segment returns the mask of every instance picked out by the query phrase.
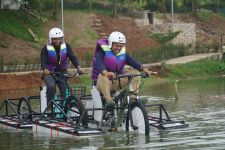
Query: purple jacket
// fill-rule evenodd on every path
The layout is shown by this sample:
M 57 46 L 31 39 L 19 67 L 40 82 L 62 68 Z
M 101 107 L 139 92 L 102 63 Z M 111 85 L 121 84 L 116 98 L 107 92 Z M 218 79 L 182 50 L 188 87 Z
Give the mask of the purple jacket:
M 103 52 L 104 53 L 103 60 L 100 60 L 104 63 L 102 65 L 104 66 L 103 69 L 105 69 L 108 71 L 115 72 L 119 73 L 119 74 L 123 72 L 124 67 L 126 59 L 126 53 L 125 46 L 116 56 L 111 50 L 108 45 L 108 40 L 106 39 L 100 39 L 97 43 L 95 51 L 95 55 L 93 60 L 92 73 L 92 79 L 95 81 L 97 81 L 98 75 L 102 72 L 102 68 L 99 68 L 97 66 L 98 61 L 96 58 L 96 57 L 98 54 Z
M 52 45 L 47 45 L 48 55 L 49 56 L 48 59 L 49 64 L 47 65 L 47 69 L 51 71 L 51 72 L 55 70 L 57 62 L 57 57 L 55 49 Z M 61 43 L 59 55 L 60 55 L 60 65 L 63 70 L 66 70 L 68 66 L 67 61 L 67 48 L 65 43 L 63 43 L 62 45 Z

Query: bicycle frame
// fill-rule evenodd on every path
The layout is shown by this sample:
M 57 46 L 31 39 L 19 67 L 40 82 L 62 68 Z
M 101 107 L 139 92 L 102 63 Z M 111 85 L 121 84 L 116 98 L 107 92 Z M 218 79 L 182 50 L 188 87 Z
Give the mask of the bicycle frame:
M 115 127 L 118 127 L 120 124 L 122 119 L 125 114 L 124 112 L 126 108 L 127 109 L 129 110 L 126 112 L 126 116 L 129 111 L 130 107 L 129 107 L 131 102 L 131 95 L 133 96 L 132 99 L 133 98 L 138 101 L 138 95 L 135 94 L 135 89 L 133 89 L 133 87 L 131 83 L 132 79 L 139 76 L 146 77 L 148 76 L 141 74 L 123 74 L 125 75 L 120 75 L 114 79 L 120 80 L 122 78 L 126 78 L 128 79 L 128 83 L 125 87 L 120 90 L 119 89 L 119 94 L 115 97 L 112 99 L 116 100 L 120 100 L 120 107 L 117 103 L 117 108 L 114 109 L 118 109 L 120 110 L 118 114 L 118 117 Z
M 52 114 L 56 114 L 56 118 L 63 118 L 63 116 L 65 117 L 72 123 L 71 119 L 69 118 L 63 110 L 63 107 L 65 107 L 67 98 L 71 95 L 71 92 L 69 86 L 68 79 L 79 75 L 79 72 L 75 72 L 77 73 L 71 75 L 65 74 L 59 72 L 55 72 L 51 74 L 56 81 L 58 80 L 59 81 L 66 82 L 66 89 L 65 87 L 66 92 L 65 99 L 59 100 L 57 97 L 57 95 L 54 96 L 56 97 L 47 104 L 46 93 L 47 92 L 46 85 L 41 92 L 41 111 L 43 113 L 41 117 L 42 118 L 46 115 L 44 114 L 48 114 L 47 111 L 48 108 L 51 107 L 52 107 L 51 117 L 52 116 L 54 115 Z M 58 102 L 60 101 L 64 101 L 60 104 Z M 63 78 L 65 79 L 62 79 Z
M 95 117 L 92 118 L 99 123 L 97 125 L 101 127 L 104 126 L 104 121 L 112 122 L 112 121 L 114 122 L 114 126 L 115 128 L 119 127 L 122 121 L 122 119 L 126 119 L 125 114 L 127 117 L 127 114 L 129 111 L 129 107 L 131 98 L 131 95 L 134 95 L 136 100 L 139 97 L 134 93 L 135 89 L 134 90 L 131 84 L 132 79 L 135 77 L 141 76 L 144 77 L 143 74 L 123 74 L 125 75 L 120 75 L 113 79 L 116 80 L 120 80 L 120 78 L 128 78 L 128 84 L 124 87 L 116 92 L 120 93 L 115 96 L 112 96 L 116 104 L 116 106 L 114 109 L 110 108 L 102 108 L 102 105 L 99 107 L 90 108 L 86 109 L 86 113 L 88 111 L 94 111 L 92 112 L 99 111 L 99 110 L 104 112 L 103 113 L 101 119 L 95 120 Z M 100 95 L 99 94 L 99 98 L 95 100 L 93 101 L 99 102 L 99 99 L 101 99 Z M 127 112 L 125 110 L 127 109 L 128 110 Z M 114 114 L 115 115 L 110 115 L 110 114 Z M 91 97 L 94 99 L 96 98 Z

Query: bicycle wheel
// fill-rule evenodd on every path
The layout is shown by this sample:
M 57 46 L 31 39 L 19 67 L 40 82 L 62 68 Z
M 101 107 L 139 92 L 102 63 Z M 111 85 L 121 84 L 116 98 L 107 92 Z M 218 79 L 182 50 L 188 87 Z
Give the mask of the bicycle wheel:
M 76 97 L 72 95 L 68 97 L 66 101 L 64 111 L 71 120 L 72 118 L 73 123 L 76 124 L 80 121 L 80 119 L 82 119 L 81 122 L 84 127 L 86 127 L 88 124 L 88 119 L 87 121 L 88 115 L 87 117 L 87 112 L 84 113 L 84 107 L 82 102 L 81 101 L 81 100 Z M 84 114 L 83 118 L 81 118 L 82 116 L 83 112 Z M 66 121 L 67 119 L 65 116 L 64 120 Z
M 137 132 L 142 134 L 149 135 L 149 122 L 147 112 L 145 108 L 141 102 L 135 101 L 136 102 L 132 102 L 129 106 L 128 112 L 126 120 L 126 131 L 132 130 L 137 131 Z
M 32 116 L 31 114 L 32 112 L 30 103 L 28 99 L 24 97 L 23 97 L 21 98 L 20 99 L 18 105 L 18 113 L 20 118 L 27 121 L 32 121 Z

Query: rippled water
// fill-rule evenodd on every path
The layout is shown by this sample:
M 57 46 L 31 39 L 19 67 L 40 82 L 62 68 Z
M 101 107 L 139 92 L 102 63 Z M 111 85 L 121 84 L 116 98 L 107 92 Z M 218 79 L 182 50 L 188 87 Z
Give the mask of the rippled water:
M 198 80 L 180 81 L 178 84 L 178 100 L 175 99 L 174 84 L 158 84 L 154 86 L 150 86 L 145 92 L 144 94 L 149 96 L 149 103 L 163 103 L 167 109 L 171 119 L 182 120 L 189 124 L 189 128 L 166 130 L 159 130 L 152 128 L 151 130 L 150 137 L 146 137 L 143 135 L 139 135 L 135 133 L 118 132 L 116 133 L 108 133 L 102 136 L 93 137 L 81 139 L 71 138 L 56 138 L 34 133 L 31 131 L 13 131 L 2 129 L 0 127 L 0 149 L 43 149 L 66 149 L 70 150 L 77 149 L 152 149 L 156 150 L 161 149 L 169 150 L 198 149 L 224 149 L 225 145 L 225 88 L 224 79 L 218 78 L 219 79 Z

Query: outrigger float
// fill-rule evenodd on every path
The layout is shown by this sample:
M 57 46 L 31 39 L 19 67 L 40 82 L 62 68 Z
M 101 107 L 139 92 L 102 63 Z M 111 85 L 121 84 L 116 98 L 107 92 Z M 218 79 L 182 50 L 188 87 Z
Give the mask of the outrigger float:
M 60 119 L 59 117 L 55 118 L 49 118 L 45 116 L 50 115 L 63 115 L 63 113 L 56 112 L 51 114 L 52 113 L 44 113 L 43 110 L 43 104 L 39 111 L 41 112 L 35 112 L 35 111 L 31 109 L 31 104 L 32 102 L 36 102 L 41 98 L 38 96 L 32 96 L 28 97 L 24 97 L 12 99 L 5 99 L 0 108 L 1 113 L 5 107 L 5 114 L 0 116 L 0 127 L 5 129 L 8 130 L 22 130 L 27 129 L 32 130 L 36 133 L 44 133 L 51 136 L 64 136 L 62 137 L 68 136 L 72 137 L 79 136 L 87 136 L 100 135 L 103 133 L 101 129 L 84 127 L 78 127 L 66 121 L 62 121 L 66 119 Z M 57 106 L 59 106 L 54 102 L 52 103 Z
M 31 96 L 29 97 L 25 97 L 13 99 L 5 99 L 0 108 L 1 112 L 5 107 L 5 114 L 0 116 L 0 127 L 5 128 L 3 129 L 20 130 L 29 129 L 36 133 L 45 133 L 45 135 L 60 137 L 63 136 L 68 136 L 72 137 L 79 136 L 88 136 L 101 135 L 105 132 L 100 128 L 96 128 L 99 126 L 95 124 L 95 128 L 79 126 L 72 124 L 68 121 L 63 121 L 66 119 L 53 118 L 49 118 L 45 115 L 50 115 L 42 110 L 41 109 L 38 113 L 31 109 L 31 105 L 32 101 L 37 101 L 41 98 L 37 96 Z M 161 130 L 177 128 L 185 128 L 189 126 L 183 121 L 177 121 L 171 120 L 163 105 L 161 104 L 153 104 L 151 105 L 145 105 L 145 107 L 153 108 L 157 109 L 158 114 L 154 114 L 154 116 L 148 115 L 149 122 L 149 126 L 151 126 Z M 82 96 L 81 99 L 88 107 L 83 113 L 87 112 L 89 117 L 88 126 L 93 126 L 94 122 L 99 122 L 94 120 L 94 117 L 99 117 L 99 112 L 102 116 L 102 112 L 106 109 L 102 108 L 89 108 L 93 103 L 93 101 L 87 99 L 88 96 Z M 57 113 L 52 114 L 55 115 L 59 115 L 64 113 Z M 20 109 L 26 109 L 25 113 Z M 94 112 L 96 113 L 93 115 L 89 115 Z M 58 105 L 55 103 L 54 101 L 54 105 Z M 98 118 L 95 120 L 99 120 Z
M 70 87 L 68 96 L 65 101 L 56 97 L 56 98 L 47 104 L 46 95 L 46 87 L 41 88 L 40 92 L 40 96 L 31 96 L 12 99 L 5 99 L 0 107 L 0 112 L 5 115 L 0 115 L 0 126 L 6 129 L 10 128 L 18 130 L 21 129 L 31 129 L 36 133 L 44 133 L 53 136 L 68 136 L 72 137 L 93 136 L 101 135 L 109 131 L 116 131 L 120 130 L 127 131 L 135 131 L 148 136 L 150 132 L 150 127 L 154 127 L 160 130 L 178 128 L 184 128 L 189 126 L 183 121 L 177 121 L 171 120 L 165 108 L 162 104 L 143 104 L 139 96 L 136 96 L 135 101 L 131 101 L 130 96 L 132 93 L 132 88 L 129 86 L 116 92 L 118 94 L 112 94 L 114 100 L 116 105 L 114 108 L 105 108 L 102 103 L 102 97 L 94 85 L 91 90 L 91 95 L 86 95 L 86 87 L 82 86 L 75 86 L 74 88 Z M 132 78 L 139 76 L 144 77 L 140 74 L 135 74 L 131 75 L 118 76 L 117 78 L 127 77 L 130 83 Z M 51 108 L 51 114 L 47 111 Z

